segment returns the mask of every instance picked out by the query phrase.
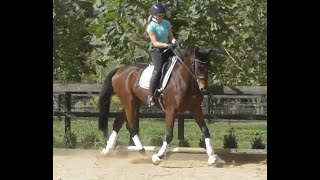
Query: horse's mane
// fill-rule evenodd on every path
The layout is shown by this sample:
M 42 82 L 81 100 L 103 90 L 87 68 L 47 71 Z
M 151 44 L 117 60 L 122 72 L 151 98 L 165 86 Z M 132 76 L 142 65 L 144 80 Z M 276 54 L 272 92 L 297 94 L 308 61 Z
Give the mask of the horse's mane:
M 194 52 L 195 48 L 194 46 L 192 46 L 182 49 L 181 50 L 181 58 L 184 60 L 186 56 L 190 55 L 189 54 Z
M 181 50 L 181 55 L 182 57 L 180 58 L 184 59 L 187 56 L 191 54 L 195 53 L 195 54 L 199 59 L 200 61 L 205 62 L 207 61 L 207 57 L 205 57 L 208 53 L 205 48 L 200 47 L 196 46 L 191 46 L 186 48 L 185 48 Z

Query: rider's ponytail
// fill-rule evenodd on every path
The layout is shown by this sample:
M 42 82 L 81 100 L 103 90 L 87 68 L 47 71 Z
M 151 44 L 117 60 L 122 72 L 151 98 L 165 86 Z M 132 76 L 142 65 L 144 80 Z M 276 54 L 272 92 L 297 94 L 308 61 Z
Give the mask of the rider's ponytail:
M 147 20 L 148 24 L 152 21 L 152 17 L 154 16 L 150 15 L 149 16 Z

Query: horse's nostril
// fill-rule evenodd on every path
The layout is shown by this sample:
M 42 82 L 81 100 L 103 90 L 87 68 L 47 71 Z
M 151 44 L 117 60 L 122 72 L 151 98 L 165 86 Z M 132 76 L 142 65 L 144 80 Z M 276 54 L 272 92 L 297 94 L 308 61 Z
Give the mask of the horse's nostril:
M 200 91 L 204 92 L 206 90 L 204 88 L 200 88 Z

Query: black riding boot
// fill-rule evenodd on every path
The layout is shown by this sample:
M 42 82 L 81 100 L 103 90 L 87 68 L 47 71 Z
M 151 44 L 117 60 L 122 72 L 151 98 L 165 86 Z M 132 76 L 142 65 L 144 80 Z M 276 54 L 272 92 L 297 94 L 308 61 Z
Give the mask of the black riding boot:
M 152 63 L 154 65 L 154 69 L 150 80 L 149 88 L 148 99 L 147 99 L 149 107 L 153 106 L 155 103 L 155 99 L 156 89 L 157 89 L 160 78 L 161 72 L 161 68 L 163 63 L 162 59 L 162 55 L 160 50 L 155 48 L 156 49 L 153 49 L 151 53 Z
M 156 89 L 157 89 L 160 77 L 160 73 L 156 70 L 154 70 L 151 77 L 150 82 L 149 88 L 148 101 L 148 106 L 150 107 L 154 105 L 155 103 L 155 99 Z

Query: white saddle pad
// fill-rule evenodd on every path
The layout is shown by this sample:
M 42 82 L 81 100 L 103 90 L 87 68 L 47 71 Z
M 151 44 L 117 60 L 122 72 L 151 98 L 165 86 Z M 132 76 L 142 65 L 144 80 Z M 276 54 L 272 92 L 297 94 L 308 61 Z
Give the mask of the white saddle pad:
M 145 89 L 149 89 L 149 86 L 151 77 L 154 67 L 153 65 L 149 65 L 142 73 L 142 74 L 139 81 L 139 85 L 143 88 Z M 166 86 L 171 74 L 173 68 L 177 60 L 177 57 L 174 56 L 172 59 L 172 64 L 171 62 L 170 66 L 167 71 L 163 80 L 162 85 L 160 89 L 160 91 L 164 90 L 165 86 Z

